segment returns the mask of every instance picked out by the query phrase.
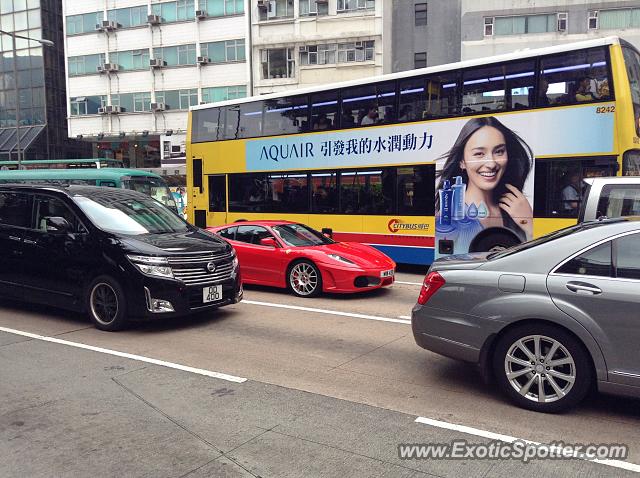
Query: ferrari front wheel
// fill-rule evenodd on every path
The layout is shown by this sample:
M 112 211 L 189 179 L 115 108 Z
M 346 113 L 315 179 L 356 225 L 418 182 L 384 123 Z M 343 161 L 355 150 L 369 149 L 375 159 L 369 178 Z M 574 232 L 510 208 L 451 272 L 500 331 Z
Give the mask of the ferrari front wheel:
M 300 297 L 313 297 L 318 295 L 322 290 L 322 278 L 319 269 L 310 261 L 303 260 L 295 262 L 290 266 L 288 276 L 288 283 L 289 287 L 294 294 Z

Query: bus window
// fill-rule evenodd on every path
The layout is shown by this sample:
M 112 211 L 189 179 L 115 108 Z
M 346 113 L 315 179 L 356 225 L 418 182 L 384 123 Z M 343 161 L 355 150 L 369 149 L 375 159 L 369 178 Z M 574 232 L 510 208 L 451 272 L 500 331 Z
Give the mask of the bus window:
M 306 213 L 309 209 L 307 174 L 272 174 L 268 176 L 270 194 L 268 208 L 269 212 Z
M 633 106 L 635 127 L 637 136 L 640 136 L 640 54 L 636 51 L 624 46 L 623 51 L 628 77 L 631 89 L 631 95 Z
M 336 121 L 338 117 L 338 92 L 336 90 L 326 92 L 318 93 L 311 95 L 311 100 L 312 130 L 330 130 L 336 128 Z
M 434 214 L 435 180 L 435 165 L 429 165 L 427 166 L 410 166 L 397 168 L 397 193 L 398 215 L 421 215 L 428 216 Z
M 231 139 L 250 138 L 262 136 L 263 114 L 263 101 L 253 101 L 255 102 L 245 103 L 235 106 L 231 106 L 227 107 L 226 120 L 226 128 L 225 139 Z
M 380 83 L 344 89 L 342 95 L 342 128 L 351 128 L 355 126 L 367 126 L 394 122 L 396 117 L 395 110 L 395 82 Z
M 161 203 L 175 211 L 177 211 L 177 207 L 172 194 L 167 185 L 162 179 L 158 178 L 141 176 L 139 177 L 134 177 L 122 178 L 121 182 L 124 189 L 131 189 L 146 194 Z
M 462 109 L 462 114 L 468 114 L 479 113 L 487 111 L 499 111 L 505 109 L 505 92 L 506 84 L 503 66 L 489 66 L 470 69 L 463 72 Z
M 605 100 L 613 99 L 613 93 L 610 89 L 611 82 L 609 78 L 605 52 L 605 48 L 599 48 L 565 53 L 541 58 L 540 88 L 537 97 L 537 106 L 547 106 L 571 104 L 582 102 Z
M 192 142 L 196 143 L 201 142 L 216 141 L 220 139 L 224 139 L 224 114 L 225 110 L 222 108 L 209 108 L 205 109 L 193 111 L 192 124 L 193 122 L 192 135 Z
M 317 213 L 334 214 L 338 212 L 338 200 L 337 177 L 337 173 L 311 173 L 312 203 L 312 212 Z
M 636 150 L 632 151 L 628 151 L 623 155 L 623 159 L 622 172 L 623 176 L 640 176 L 640 151 Z
M 265 174 L 259 173 L 254 174 L 230 174 L 228 177 L 229 182 L 228 186 L 229 194 L 229 212 L 263 212 L 267 195 L 267 183 Z
M 384 170 L 372 171 L 342 172 L 340 176 L 340 212 L 347 214 L 392 214 L 394 210 L 393 203 L 395 176 L 395 171 L 391 167 Z
M 615 175 L 617 168 L 615 158 L 610 159 L 586 160 L 575 160 L 560 158 L 556 158 L 549 160 L 537 160 L 535 166 L 534 217 L 556 217 L 577 218 L 581 204 L 583 189 L 583 178 Z
M 308 101 L 307 96 L 294 96 L 265 101 L 264 124 L 263 135 L 272 135 L 293 134 L 308 131 Z
M 226 183 L 224 175 L 212 175 L 208 177 L 209 203 L 209 212 L 226 212 Z
M 438 75 L 400 80 L 400 94 L 398 122 L 417 121 L 424 119 L 451 116 L 459 114 L 457 94 L 458 88 L 458 72 L 451 72 Z
M 504 66 L 504 72 L 506 83 L 507 103 L 509 109 L 525 109 L 533 106 L 535 98 L 535 63 L 532 61 L 511 63 Z

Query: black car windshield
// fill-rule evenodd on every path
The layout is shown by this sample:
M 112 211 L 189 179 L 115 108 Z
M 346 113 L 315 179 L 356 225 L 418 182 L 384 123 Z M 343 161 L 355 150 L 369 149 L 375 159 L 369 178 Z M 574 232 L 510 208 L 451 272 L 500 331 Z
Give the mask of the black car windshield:
M 149 176 L 134 176 L 136 177 L 122 178 L 121 181 L 123 188 L 137 191 L 150 196 L 166 206 L 178 210 L 172 194 L 169 188 L 164 180 L 160 178 L 156 178 Z
M 317 246 L 319 245 L 332 244 L 334 241 L 317 231 L 307 226 L 300 224 L 287 224 L 283 225 L 274 226 L 273 229 L 284 243 L 291 247 Z
M 536 247 L 549 242 L 575 233 L 604 225 L 612 222 L 611 220 L 609 221 L 599 221 L 587 222 L 565 228 L 540 237 L 536 239 L 520 244 L 511 247 L 503 251 L 495 252 L 488 255 L 486 259 L 490 260 L 499 259 L 516 253 Z
M 142 198 L 127 196 L 114 197 L 110 195 L 101 195 L 94 197 L 74 196 L 74 201 L 97 227 L 108 232 L 132 235 L 184 232 L 189 229 L 189 225 L 169 209 L 151 198 Z

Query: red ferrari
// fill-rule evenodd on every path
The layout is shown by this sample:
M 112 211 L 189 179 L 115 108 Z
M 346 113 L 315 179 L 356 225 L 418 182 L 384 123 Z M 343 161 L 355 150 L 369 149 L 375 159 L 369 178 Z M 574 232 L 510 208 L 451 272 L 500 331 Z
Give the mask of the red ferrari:
M 240 264 L 242 278 L 244 283 L 266 285 L 289 289 L 295 294 L 302 297 L 312 297 L 322 292 L 349 293 L 389 286 L 394 282 L 395 264 L 393 260 L 373 247 L 358 243 L 336 242 L 317 231 L 305 225 L 286 221 L 249 221 L 210 228 L 208 229 L 230 242 L 236 250 Z

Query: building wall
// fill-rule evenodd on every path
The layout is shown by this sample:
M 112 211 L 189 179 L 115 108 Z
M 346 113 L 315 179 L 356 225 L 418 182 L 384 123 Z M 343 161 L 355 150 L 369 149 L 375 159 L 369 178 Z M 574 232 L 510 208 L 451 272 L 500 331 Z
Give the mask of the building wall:
M 394 26 L 392 38 L 393 49 L 392 72 L 414 69 L 415 53 L 427 52 L 427 66 L 455 62 L 460 60 L 460 17 L 461 0 L 393 0 L 393 22 Z M 415 12 L 415 5 L 427 3 L 427 25 L 416 25 Z
M 170 130 L 177 134 L 186 132 L 188 107 L 204 101 L 203 89 L 228 86 L 244 88 L 245 96 L 249 89 L 249 64 L 243 59 L 238 61 L 153 68 L 147 67 L 139 70 L 102 74 L 93 71 L 80 76 L 67 76 L 68 133 L 71 138 L 81 136 L 86 140 L 103 142 L 103 149 L 111 144 L 112 149 L 117 150 L 119 141 L 123 145 L 117 154 L 126 156 L 135 153 L 130 145 L 142 144 L 158 158 L 159 136 Z M 244 57 L 247 58 L 248 46 L 247 22 L 244 14 L 202 18 L 198 18 L 151 26 L 147 24 L 128 28 L 118 28 L 114 31 L 71 34 L 65 29 L 66 56 L 65 60 L 68 66 L 70 57 L 98 54 L 104 54 L 107 64 L 113 61 L 110 53 L 133 50 L 148 50 L 150 58 L 154 58 L 154 48 L 196 44 L 196 56 L 205 56 L 201 49 L 203 43 L 245 39 Z M 74 115 L 71 106 L 71 100 L 80 97 L 106 96 L 105 105 L 112 105 L 115 95 L 131 93 L 150 93 L 150 103 L 160 103 L 158 92 L 173 90 L 197 90 L 197 101 L 162 111 L 126 112 L 118 114 L 104 114 Z M 153 4 L 164 3 L 154 0 L 63 0 L 65 17 L 93 12 L 103 12 L 103 18 L 107 20 L 107 9 L 143 6 L 147 9 L 146 15 L 152 13 Z M 143 161 L 132 158 L 128 162 L 131 166 L 148 167 L 157 165 L 148 164 L 148 157 Z M 192 15 L 199 9 L 198 1 L 194 0 Z M 150 139 L 155 142 L 149 147 Z
M 462 43 L 461 47 L 463 60 L 513 52 L 527 48 L 536 48 L 614 35 L 618 35 L 640 48 L 640 28 L 632 28 L 615 30 L 605 29 L 588 30 L 589 11 L 630 7 L 640 8 L 640 2 L 632 0 L 602 0 L 598 1 L 568 0 L 462 0 Z M 484 17 L 538 14 L 564 12 L 568 13 L 568 27 L 566 32 L 557 32 L 484 36 Z
M 390 58 L 390 45 L 385 47 L 384 39 L 391 37 L 392 20 L 391 16 L 392 0 L 375 0 L 375 9 L 338 13 L 338 0 L 328 0 L 328 15 L 306 16 L 300 14 L 300 2 L 296 0 L 293 4 L 293 14 L 290 18 L 260 19 L 261 10 L 255 1 L 251 2 L 251 20 L 254 94 L 261 94 L 308 86 L 379 75 L 391 71 Z M 301 65 L 300 56 L 300 47 L 308 45 L 332 44 L 362 41 L 374 41 L 375 49 L 372 60 L 316 65 Z M 267 78 L 263 73 L 261 52 L 265 49 L 292 48 L 296 66 L 290 78 Z

